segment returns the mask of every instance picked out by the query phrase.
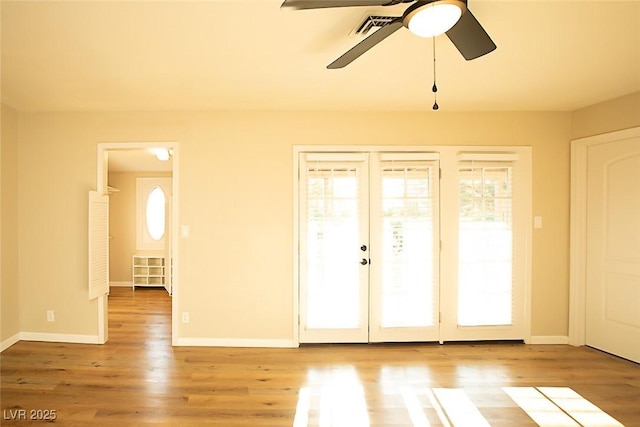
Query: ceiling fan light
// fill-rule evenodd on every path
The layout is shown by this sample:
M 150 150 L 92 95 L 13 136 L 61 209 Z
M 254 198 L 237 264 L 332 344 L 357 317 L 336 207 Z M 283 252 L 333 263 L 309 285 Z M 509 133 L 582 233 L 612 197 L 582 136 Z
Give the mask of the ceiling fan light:
M 148 150 L 151 151 L 156 157 L 159 161 L 168 161 L 170 158 L 170 154 L 171 156 L 170 150 L 166 148 L 152 148 Z
M 407 26 L 411 32 L 420 37 L 426 38 L 436 36 L 444 33 L 453 27 L 460 18 L 463 12 L 464 3 L 457 1 L 452 1 L 440 0 L 417 7 L 406 15 L 405 20 L 408 22 Z

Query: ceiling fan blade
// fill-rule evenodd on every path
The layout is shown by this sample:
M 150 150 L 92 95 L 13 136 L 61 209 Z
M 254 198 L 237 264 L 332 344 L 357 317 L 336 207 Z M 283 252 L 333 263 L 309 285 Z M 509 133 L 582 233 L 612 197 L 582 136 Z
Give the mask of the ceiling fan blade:
M 446 34 L 466 60 L 472 60 L 491 52 L 496 49 L 496 45 L 472 13 L 468 9 L 458 21 Z
M 342 68 L 349 64 L 373 47 L 402 27 L 403 25 L 401 16 L 396 18 L 386 25 L 379 29 L 356 45 L 333 62 L 326 67 L 329 69 L 335 69 Z
M 404 0 L 399 1 L 397 0 L 284 0 L 280 8 L 290 8 L 299 10 L 306 9 L 316 9 L 329 8 L 346 7 L 369 6 L 381 6 L 397 4 L 406 1 Z

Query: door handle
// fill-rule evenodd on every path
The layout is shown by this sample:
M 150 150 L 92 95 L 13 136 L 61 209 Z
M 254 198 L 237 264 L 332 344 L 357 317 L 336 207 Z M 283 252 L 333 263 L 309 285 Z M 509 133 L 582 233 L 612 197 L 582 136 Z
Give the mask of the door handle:
M 363 252 L 367 250 L 367 246 L 366 245 L 362 245 L 360 248 Z
M 366 265 L 368 264 L 368 260 L 364 258 L 360 261 L 361 266 L 362 265 Z

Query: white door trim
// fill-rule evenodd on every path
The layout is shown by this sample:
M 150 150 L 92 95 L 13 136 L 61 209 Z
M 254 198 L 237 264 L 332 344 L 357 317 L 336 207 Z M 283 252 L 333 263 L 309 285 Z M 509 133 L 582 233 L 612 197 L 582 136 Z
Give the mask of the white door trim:
M 571 140 L 571 188 L 570 233 L 570 294 L 569 317 L 569 344 L 576 346 L 582 346 L 586 344 L 586 263 L 587 199 L 586 195 L 587 185 L 587 153 L 589 148 L 596 145 L 632 138 L 640 137 L 640 127 L 637 127 L 595 136 Z
M 173 161 L 172 166 L 172 185 L 173 193 L 171 209 L 171 218 L 174 225 L 171 229 L 171 238 L 173 262 L 172 303 L 172 345 L 177 345 L 178 335 L 179 280 L 178 231 L 179 197 L 179 142 L 110 142 L 97 144 L 97 176 L 96 189 L 98 193 L 107 194 L 108 162 L 108 152 L 113 150 L 134 149 L 145 149 L 157 147 L 163 147 L 172 150 Z M 106 296 L 98 297 L 98 335 L 100 343 L 106 343 L 108 336 L 108 300 Z

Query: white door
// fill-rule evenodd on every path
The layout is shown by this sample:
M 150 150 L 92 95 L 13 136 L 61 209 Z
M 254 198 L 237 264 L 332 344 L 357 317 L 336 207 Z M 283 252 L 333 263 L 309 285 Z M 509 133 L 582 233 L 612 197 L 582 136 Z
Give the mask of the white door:
M 640 138 L 629 139 L 589 146 L 587 153 L 587 226 L 586 277 L 586 344 L 640 363 Z
M 164 259 L 164 286 L 168 293 L 172 294 L 173 269 L 172 248 L 172 220 L 171 216 L 172 210 L 172 177 L 141 177 L 136 179 L 137 205 L 137 234 L 136 249 L 141 253 L 161 254 Z
M 360 153 L 334 154 L 309 154 L 301 154 L 300 171 L 300 327 L 299 337 L 301 342 L 368 342 L 369 237 L 368 214 L 368 154 Z
M 370 286 L 370 342 L 410 341 L 437 341 L 439 337 L 439 252 L 440 248 L 439 229 L 439 163 L 434 153 L 376 153 L 371 155 L 370 239 L 371 243 Z
M 438 161 L 428 160 L 429 155 L 413 153 L 303 153 L 300 164 L 300 342 L 437 341 L 438 295 Z

